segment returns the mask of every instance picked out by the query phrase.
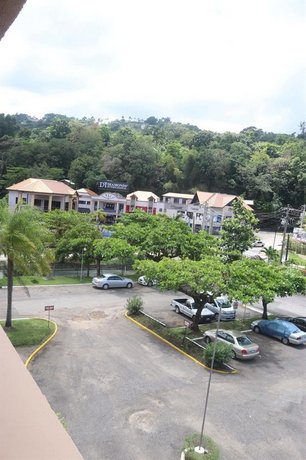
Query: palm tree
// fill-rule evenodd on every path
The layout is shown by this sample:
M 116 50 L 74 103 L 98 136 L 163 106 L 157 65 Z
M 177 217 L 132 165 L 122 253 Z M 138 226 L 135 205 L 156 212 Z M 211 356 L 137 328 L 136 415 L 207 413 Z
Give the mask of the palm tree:
M 12 323 L 12 307 L 13 279 L 16 273 L 27 274 L 47 274 L 50 270 L 50 264 L 53 258 L 51 251 L 47 248 L 46 244 L 49 240 L 50 234 L 43 221 L 41 212 L 35 209 L 29 207 L 19 206 L 13 212 L 8 208 L 6 200 L 0 200 L 0 251 L 7 259 L 7 313 L 5 327 L 11 327 Z
M 279 252 L 275 249 L 273 247 L 269 246 L 268 248 L 264 248 L 262 251 L 264 252 L 268 259 L 268 262 L 276 262 L 278 260 L 279 256 Z

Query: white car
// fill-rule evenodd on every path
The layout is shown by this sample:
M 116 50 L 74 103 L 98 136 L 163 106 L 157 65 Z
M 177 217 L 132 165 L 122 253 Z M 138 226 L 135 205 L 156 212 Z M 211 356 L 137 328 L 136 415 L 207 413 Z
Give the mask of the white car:
M 220 309 L 221 307 L 221 320 L 234 320 L 236 317 L 236 312 L 238 305 L 237 301 L 236 301 L 232 304 L 227 297 L 228 296 L 219 296 L 221 297 L 216 297 L 211 303 L 207 303 L 203 306 L 213 312 L 217 316 L 219 315 Z
M 257 240 L 253 242 L 252 246 L 255 247 L 263 247 L 265 246 L 263 242 L 261 240 Z
M 110 288 L 123 287 L 129 288 L 133 288 L 134 284 L 132 280 L 115 274 L 104 274 L 99 277 L 94 277 L 92 280 L 92 286 L 96 288 L 100 288 L 106 290 Z
M 157 284 L 157 281 L 155 280 L 148 279 L 147 277 L 143 275 L 138 278 L 138 283 L 144 286 L 148 286 L 150 287 Z

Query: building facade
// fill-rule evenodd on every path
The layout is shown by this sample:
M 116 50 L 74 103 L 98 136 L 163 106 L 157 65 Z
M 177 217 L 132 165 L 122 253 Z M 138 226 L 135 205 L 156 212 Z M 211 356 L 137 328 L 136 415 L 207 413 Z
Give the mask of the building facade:
M 64 183 L 54 180 L 30 178 L 7 188 L 9 195 L 9 207 L 14 210 L 17 204 L 23 204 L 31 206 L 34 206 L 43 211 L 50 211 L 55 209 L 66 210 L 77 209 L 77 196 L 76 191 Z

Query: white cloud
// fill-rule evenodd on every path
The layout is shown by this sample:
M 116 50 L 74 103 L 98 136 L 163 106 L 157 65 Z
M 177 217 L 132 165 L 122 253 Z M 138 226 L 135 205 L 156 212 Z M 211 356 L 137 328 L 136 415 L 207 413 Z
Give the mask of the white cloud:
M 39 116 L 47 112 L 57 112 L 78 116 L 148 116 L 152 114 L 171 116 L 172 120 L 188 122 L 214 130 L 239 130 L 252 124 L 267 130 L 292 132 L 303 118 L 302 107 L 295 108 L 296 100 L 290 100 L 284 93 L 285 89 L 298 74 L 301 83 L 305 75 L 304 41 L 306 21 L 304 1 L 295 0 L 289 3 L 284 0 L 233 0 L 229 2 L 225 0 L 171 0 L 149 3 L 138 0 L 115 0 L 108 2 L 89 0 L 84 4 L 70 0 L 30 0 L 0 44 L 0 58 L 3 66 L 0 81 L 1 110 L 8 113 L 23 112 Z M 298 89 L 301 97 L 305 101 L 305 85 Z

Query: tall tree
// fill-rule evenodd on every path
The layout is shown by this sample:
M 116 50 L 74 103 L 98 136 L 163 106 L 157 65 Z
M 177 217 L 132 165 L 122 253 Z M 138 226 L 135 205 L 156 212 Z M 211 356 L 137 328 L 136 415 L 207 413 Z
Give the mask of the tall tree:
M 7 304 L 6 327 L 11 327 L 12 323 L 12 305 L 13 283 L 14 276 L 16 272 L 24 274 L 47 274 L 50 270 L 50 264 L 53 259 L 52 254 L 46 244 L 49 240 L 50 234 L 43 221 L 41 213 L 33 208 L 21 207 L 17 207 L 14 212 L 9 209 L 5 201 L 1 199 L 0 206 L 0 251 L 7 259 Z
M 262 319 L 268 319 L 268 304 L 272 302 L 276 296 L 290 296 L 296 293 L 305 293 L 306 287 L 306 277 L 298 270 L 281 266 L 274 264 L 268 264 L 263 261 L 245 258 L 228 265 L 227 288 L 228 294 L 246 303 L 261 300 L 263 308 Z
M 158 262 L 147 260 L 137 262 L 135 266 L 138 272 L 145 275 L 149 279 L 156 279 L 161 290 L 171 290 L 180 291 L 194 298 L 195 304 L 197 311 L 191 328 L 196 331 L 200 328 L 198 326 L 200 319 L 201 313 L 204 303 L 210 299 L 210 293 L 217 295 L 224 291 L 225 284 L 224 279 L 224 265 L 221 260 L 215 257 L 205 257 L 198 261 L 192 261 L 188 259 L 178 260 L 165 258 Z
M 255 239 L 254 233 L 256 225 L 258 224 L 258 219 L 254 216 L 252 211 L 248 210 L 244 205 L 242 199 L 238 199 L 233 202 L 233 217 L 224 221 L 222 230 L 221 231 L 221 245 L 224 251 L 226 258 L 230 261 L 241 257 L 243 252 L 250 247 Z

